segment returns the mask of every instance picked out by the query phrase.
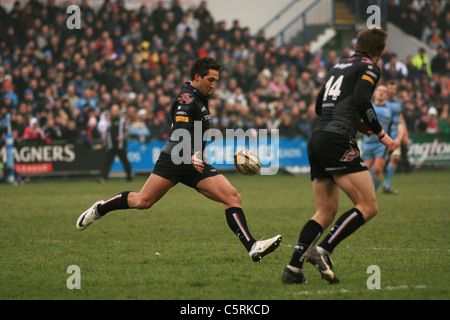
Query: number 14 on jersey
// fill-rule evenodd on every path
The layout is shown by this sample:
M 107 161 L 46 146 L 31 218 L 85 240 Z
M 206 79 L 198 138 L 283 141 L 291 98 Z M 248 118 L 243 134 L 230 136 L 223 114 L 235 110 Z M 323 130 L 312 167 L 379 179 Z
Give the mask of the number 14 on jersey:
M 339 76 L 335 82 L 334 83 L 335 76 L 330 77 L 330 78 L 325 85 L 325 89 L 326 89 L 324 94 L 323 101 L 327 101 L 328 96 L 332 96 L 332 100 L 337 100 L 337 99 L 341 93 L 340 89 L 343 81 L 344 76 L 343 75 Z

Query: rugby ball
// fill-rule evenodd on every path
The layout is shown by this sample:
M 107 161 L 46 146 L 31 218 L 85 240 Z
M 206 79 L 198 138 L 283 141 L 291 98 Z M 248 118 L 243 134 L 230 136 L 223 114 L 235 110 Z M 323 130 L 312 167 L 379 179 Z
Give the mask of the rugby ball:
M 260 166 L 260 161 L 257 155 L 253 152 L 246 149 L 242 149 L 237 151 L 234 155 L 234 165 L 239 172 L 244 175 L 253 175 L 257 174 L 260 170 L 261 164 Z

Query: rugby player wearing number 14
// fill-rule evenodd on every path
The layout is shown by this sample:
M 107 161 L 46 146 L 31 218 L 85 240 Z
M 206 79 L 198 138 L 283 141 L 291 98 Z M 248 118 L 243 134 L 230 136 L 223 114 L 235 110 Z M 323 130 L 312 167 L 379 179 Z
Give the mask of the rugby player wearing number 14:
M 372 180 L 355 141 L 356 132 L 365 126 L 364 134 L 375 134 L 388 149 L 388 153 L 392 153 L 397 145 L 385 132 L 379 122 L 371 102 L 372 95 L 380 76 L 380 71 L 376 64 L 385 48 L 387 33 L 381 29 L 365 29 L 358 34 L 355 55 L 340 62 L 330 70 L 325 83 L 316 100 L 316 113 L 321 117 L 308 143 L 308 157 L 311 169 L 311 177 L 316 206 L 316 211 L 313 217 L 306 223 L 301 231 L 290 262 L 284 270 L 282 277 L 283 283 L 306 283 L 302 268 L 304 261 L 311 262 L 328 282 L 333 283 L 339 282 L 334 272 L 330 256 L 336 246 L 343 240 L 376 215 L 378 209 L 375 192 Z M 338 210 L 340 188 L 344 191 L 353 203 L 354 207 L 341 215 L 319 246 L 314 246 L 324 232 L 333 221 Z

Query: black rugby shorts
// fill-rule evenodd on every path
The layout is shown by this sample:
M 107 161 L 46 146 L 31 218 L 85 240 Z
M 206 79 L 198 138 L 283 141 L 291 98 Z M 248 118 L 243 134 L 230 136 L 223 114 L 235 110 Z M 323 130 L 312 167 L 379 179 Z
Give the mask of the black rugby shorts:
M 313 133 L 308 143 L 307 152 L 311 170 L 310 171 L 311 180 L 318 178 L 328 178 L 333 179 L 333 175 L 347 174 L 367 170 L 366 165 L 360 156 L 360 151 L 355 140 L 343 135 L 331 132 L 322 131 Z
M 176 184 L 180 182 L 192 188 L 196 189 L 196 185 L 201 181 L 206 178 L 214 176 L 220 174 L 214 167 L 206 163 L 204 168 L 203 173 L 197 171 L 192 164 L 174 164 L 171 158 L 171 155 L 161 152 L 159 157 L 152 172 L 153 173 L 159 176 L 169 180 Z

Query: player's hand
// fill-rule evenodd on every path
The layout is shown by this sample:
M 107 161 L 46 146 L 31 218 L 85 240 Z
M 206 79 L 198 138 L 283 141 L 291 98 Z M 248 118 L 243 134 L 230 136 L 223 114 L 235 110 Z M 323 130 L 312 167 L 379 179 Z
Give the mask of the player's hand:
M 201 158 L 201 151 L 197 151 L 194 155 L 191 156 L 191 162 L 196 170 L 201 173 L 203 173 L 204 167 L 205 167 L 204 162 Z
M 395 143 L 398 149 L 401 145 L 402 141 L 401 140 L 403 139 L 398 139 L 398 138 L 394 140 Z
M 395 150 L 396 150 L 398 146 L 397 144 L 389 135 L 385 134 L 384 137 L 379 141 L 382 143 L 387 147 L 388 151 L 387 153 L 389 157 Z

